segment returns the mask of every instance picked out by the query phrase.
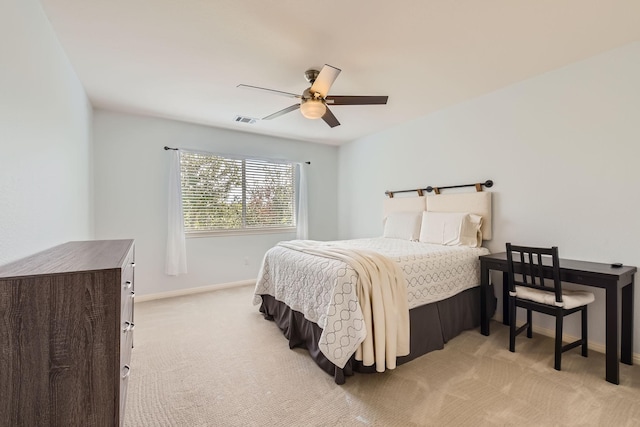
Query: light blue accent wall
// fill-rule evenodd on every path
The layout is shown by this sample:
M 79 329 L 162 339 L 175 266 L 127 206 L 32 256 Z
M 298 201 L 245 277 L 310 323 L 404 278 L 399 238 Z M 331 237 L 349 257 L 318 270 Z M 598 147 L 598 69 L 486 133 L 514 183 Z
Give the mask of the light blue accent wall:
M 38 2 L 34 0 L 7 0 L 0 2 L 0 260 L 3 264 L 70 240 L 88 240 L 93 236 L 91 127 L 92 123 L 92 109 L 82 86 L 70 64 Z
M 342 239 L 382 235 L 382 203 L 385 191 L 471 183 L 493 179 L 493 240 L 485 244 L 493 252 L 503 252 L 505 242 L 546 246 L 559 245 L 561 257 L 609 263 L 614 262 L 640 266 L 640 227 L 636 226 L 640 202 L 640 44 L 636 42 L 514 85 L 340 147 L 339 160 L 339 234 Z M 604 344 L 604 292 L 596 288 L 596 300 L 589 314 L 590 337 Z M 640 353 L 640 316 L 635 316 L 634 351 Z M 569 318 L 567 331 L 575 336 L 579 334 L 578 320 Z M 634 305 L 640 308 L 640 292 L 636 292 Z M 540 324 L 552 330 L 552 323 L 544 319 Z

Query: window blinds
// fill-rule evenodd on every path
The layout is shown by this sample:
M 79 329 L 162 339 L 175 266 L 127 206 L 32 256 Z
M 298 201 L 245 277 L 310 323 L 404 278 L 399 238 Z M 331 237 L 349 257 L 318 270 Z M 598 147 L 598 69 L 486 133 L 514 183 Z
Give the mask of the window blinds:
M 237 159 L 216 155 L 181 151 L 181 185 L 185 231 L 193 232 L 275 228 L 292 228 L 296 226 L 294 207 L 295 194 L 294 167 L 293 163 L 279 163 L 262 160 L 248 159 Z

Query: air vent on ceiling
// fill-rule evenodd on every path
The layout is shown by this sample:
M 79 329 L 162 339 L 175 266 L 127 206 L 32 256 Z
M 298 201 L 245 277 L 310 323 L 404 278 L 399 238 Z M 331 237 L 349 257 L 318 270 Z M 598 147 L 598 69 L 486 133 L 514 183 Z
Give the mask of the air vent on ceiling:
M 236 122 L 249 124 L 253 124 L 257 122 L 259 119 L 249 117 L 241 116 L 236 116 L 234 120 Z

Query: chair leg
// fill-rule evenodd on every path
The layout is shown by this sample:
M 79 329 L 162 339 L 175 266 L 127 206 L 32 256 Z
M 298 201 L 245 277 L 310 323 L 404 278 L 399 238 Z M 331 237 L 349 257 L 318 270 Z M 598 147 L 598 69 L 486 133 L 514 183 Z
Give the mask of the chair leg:
M 582 310 L 581 309 L 582 324 L 581 328 L 582 332 L 582 357 L 588 357 L 588 345 L 587 312 L 587 308 L 586 304 Z
M 516 320 L 516 313 L 515 298 L 509 297 L 508 303 L 509 305 L 510 334 L 509 335 L 509 349 L 511 352 L 515 352 Z
M 559 371 L 561 370 L 562 343 L 563 325 L 563 316 L 561 312 L 556 314 L 556 326 L 555 349 L 555 357 L 554 368 Z
M 532 310 L 527 310 L 527 325 L 528 323 L 527 332 L 527 336 L 528 338 L 532 338 Z

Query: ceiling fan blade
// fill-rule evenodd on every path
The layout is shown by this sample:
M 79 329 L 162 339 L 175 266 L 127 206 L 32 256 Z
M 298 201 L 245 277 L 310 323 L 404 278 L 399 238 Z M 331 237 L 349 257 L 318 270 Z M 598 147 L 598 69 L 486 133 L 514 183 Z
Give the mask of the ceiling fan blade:
M 339 121 L 337 119 L 329 109 L 330 108 L 327 108 L 325 113 L 322 117 L 323 120 L 332 128 L 333 128 L 340 125 Z
M 326 97 L 330 88 L 338 76 L 341 70 L 335 67 L 325 64 L 310 89 L 311 93 L 319 93 L 323 98 Z
M 295 104 L 293 105 L 288 107 L 284 109 L 272 114 L 265 117 L 261 120 L 270 120 L 276 118 L 285 114 L 296 110 L 300 108 L 300 104 Z
M 386 104 L 389 96 L 328 96 L 325 100 L 327 104 L 336 105 L 367 105 L 382 104 Z
M 240 84 L 236 87 L 240 88 L 244 88 L 258 90 L 268 92 L 270 93 L 288 97 L 297 98 L 301 98 L 301 96 L 296 94 L 291 93 L 277 90 L 270 89 L 254 86 L 242 84 Z

